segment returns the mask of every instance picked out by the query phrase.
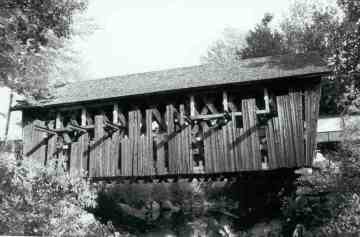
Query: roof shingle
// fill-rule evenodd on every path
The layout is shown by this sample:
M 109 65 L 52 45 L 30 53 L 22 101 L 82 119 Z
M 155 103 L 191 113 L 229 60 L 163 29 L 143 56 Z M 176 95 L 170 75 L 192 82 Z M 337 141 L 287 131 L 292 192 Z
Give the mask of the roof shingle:
M 266 57 L 243 60 L 236 64 L 221 65 L 209 64 L 158 71 L 126 75 L 95 80 L 81 81 L 71 83 L 63 87 L 57 89 L 54 100 L 40 102 L 37 106 L 46 106 L 105 99 L 169 91 L 235 83 L 249 82 L 253 81 L 296 76 L 319 73 L 325 73 L 329 71 L 324 65 L 324 62 L 318 58 L 314 58 L 303 56 L 290 57 L 282 56 L 270 57 Z

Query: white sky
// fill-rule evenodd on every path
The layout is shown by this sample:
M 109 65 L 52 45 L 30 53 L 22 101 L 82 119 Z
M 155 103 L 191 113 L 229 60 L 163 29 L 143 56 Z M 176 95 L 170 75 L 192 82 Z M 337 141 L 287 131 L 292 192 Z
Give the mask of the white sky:
M 200 64 L 200 57 L 204 54 L 211 43 L 220 38 L 225 28 L 236 28 L 241 32 L 246 32 L 262 19 L 265 12 L 274 13 L 279 19 L 287 9 L 291 0 L 177 0 L 90 0 L 89 8 L 86 15 L 92 17 L 100 29 L 90 36 L 82 41 L 78 41 L 74 47 L 82 51 L 82 57 L 86 65 L 83 69 L 86 73 L 87 78 L 99 78 L 109 76 L 156 70 Z

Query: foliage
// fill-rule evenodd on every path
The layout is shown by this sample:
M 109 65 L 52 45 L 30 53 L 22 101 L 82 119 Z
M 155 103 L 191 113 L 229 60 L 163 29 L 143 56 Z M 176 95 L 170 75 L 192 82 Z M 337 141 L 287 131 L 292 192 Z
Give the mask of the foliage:
M 298 187 L 296 193 L 285 199 L 283 209 L 285 236 L 289 235 L 298 224 L 304 225 L 307 230 L 317 234 L 314 236 L 327 236 L 351 233 L 358 233 L 360 230 L 360 212 L 359 208 L 360 198 L 360 153 L 358 141 L 354 138 L 359 137 L 359 125 L 358 120 L 351 120 L 348 118 L 344 118 L 345 130 L 341 147 L 338 147 L 336 152 L 330 154 L 326 154 L 330 161 L 326 161 L 328 165 L 318 170 L 313 170 L 313 173 L 300 176 L 297 181 Z
M 325 3 L 318 1 L 313 1 L 297 0 L 292 3 L 285 16 L 281 19 L 278 27 L 270 27 L 274 17 L 270 13 L 265 14 L 261 22 L 248 32 L 245 38 L 241 35 L 237 34 L 224 34 L 225 40 L 218 41 L 211 46 L 203 60 L 208 63 L 235 63 L 241 59 L 264 56 L 283 55 L 294 55 L 298 54 L 315 55 L 326 62 L 328 57 L 334 55 L 342 36 L 336 33 L 342 31 L 343 23 L 343 18 L 341 9 L 337 6 L 333 0 Z M 343 110 L 343 106 L 339 106 L 340 96 L 345 92 L 345 85 L 339 83 L 335 80 L 325 79 L 322 83 L 323 92 L 321 100 L 320 111 L 321 115 L 332 115 L 337 114 Z M 236 36 L 238 40 L 229 40 L 228 35 Z
M 260 24 L 256 25 L 254 30 L 250 30 L 246 38 L 246 46 L 237 53 L 243 59 L 247 58 L 267 56 L 274 55 L 279 55 L 285 53 L 283 45 L 283 36 L 276 30 L 271 29 L 269 25 L 273 19 L 273 15 L 266 13 L 263 18 Z
M 245 43 L 245 39 L 242 33 L 237 31 L 237 29 L 233 28 L 225 28 L 224 30 L 222 39 L 219 39 L 212 44 L 208 49 L 205 55 L 200 59 L 205 63 L 212 63 L 221 64 L 232 63 L 236 62 L 240 59 L 238 53 L 244 47 Z
M 334 73 L 333 76 L 345 86 L 345 92 L 342 98 L 341 105 L 345 109 L 344 113 L 350 113 L 359 112 L 360 106 L 359 96 L 360 94 L 359 90 L 360 86 L 359 82 L 360 68 L 360 7 L 358 3 L 350 1 L 339 1 L 341 5 L 346 13 L 346 17 L 341 31 L 338 32 L 338 36 L 341 40 L 335 52 L 329 61 Z
M 227 58 L 239 59 L 286 54 L 305 54 L 315 52 L 324 57 L 330 56 L 335 46 L 338 39 L 334 34 L 340 27 L 342 20 L 339 8 L 334 4 L 329 4 L 334 1 L 327 1 L 327 6 L 318 1 L 310 2 L 303 0 L 297 0 L 292 3 L 286 15 L 281 19 L 278 27 L 271 27 L 271 22 L 275 19 L 273 15 L 266 13 L 260 23 L 255 26 L 254 29 L 248 32 L 243 43 L 242 36 L 238 35 L 239 40 L 235 41 L 233 40 L 226 44 L 215 43 L 213 47 L 210 47 L 208 52 L 212 52 L 210 57 L 204 57 L 205 61 L 215 63 L 227 62 Z
M 328 1 L 324 4 L 318 1 L 295 1 L 290 6 L 288 13 L 280 22 L 280 28 L 284 39 L 283 50 L 292 54 L 316 52 L 324 58 L 328 57 L 334 48 L 336 41 L 334 34 L 339 28 L 341 20 L 340 13 L 338 7 L 331 5 L 331 1 Z
M 103 226 L 98 223 L 93 215 L 84 209 L 96 206 L 96 192 L 92 190 L 88 181 L 79 176 L 70 176 L 63 168 L 60 161 L 55 169 L 55 163 L 51 163 L 49 166 L 45 167 L 35 160 L 29 159 L 21 161 L 16 160 L 13 156 L 2 152 L 0 160 L 0 168 L 1 172 L 0 179 L 0 229 L 1 234 L 14 235 L 71 235 L 75 234 L 79 235 L 92 234 L 100 235 L 105 234 Z
M 87 0 L 51 0 L 47 1 L 41 0 L 37 1 L 23 0 L 1 0 L 0 6 L 0 81 L 11 88 L 22 94 L 34 96 L 36 99 L 47 95 L 47 88 L 50 78 L 54 77 L 58 78 L 68 76 L 68 71 L 75 62 L 75 58 L 73 53 L 69 46 L 69 39 L 76 34 L 74 26 L 74 21 L 79 14 L 87 8 Z
M 337 178 L 329 169 L 320 172 L 316 171 L 313 174 L 301 176 L 297 181 L 298 189 L 294 194 L 288 197 L 284 198 L 284 201 L 282 209 L 283 215 L 283 231 L 285 236 L 290 236 L 297 225 L 301 224 L 308 230 L 315 232 L 317 229 L 326 224 L 331 220 L 338 215 L 342 208 L 342 204 L 345 200 L 343 195 L 339 192 L 334 190 L 336 188 Z

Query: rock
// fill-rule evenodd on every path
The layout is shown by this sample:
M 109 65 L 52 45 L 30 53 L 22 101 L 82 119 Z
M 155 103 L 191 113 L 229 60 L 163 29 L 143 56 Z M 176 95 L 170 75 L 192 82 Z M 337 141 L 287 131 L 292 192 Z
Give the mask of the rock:
M 311 175 L 313 173 L 313 169 L 311 168 L 301 168 L 299 169 L 298 169 L 294 171 L 296 174 L 305 175 Z
M 134 208 L 128 205 L 123 203 L 119 203 L 118 206 L 124 213 L 128 215 L 142 220 L 146 220 L 146 210 L 145 210 Z
M 156 220 L 160 215 L 160 205 L 155 201 L 152 201 L 148 202 L 146 206 L 147 212 L 147 217 L 151 220 Z
M 318 168 L 322 170 L 330 166 L 330 161 L 324 157 L 322 153 L 318 152 L 316 152 L 316 155 L 313 160 L 312 166 L 316 168 Z
M 180 211 L 180 208 L 175 206 L 170 202 L 172 201 L 167 200 L 165 202 L 164 200 L 161 204 L 161 209 L 163 209 L 165 211 L 171 211 L 176 212 Z
M 340 162 L 334 162 L 328 159 L 322 154 L 319 152 L 317 152 L 315 157 L 313 161 L 313 167 L 317 168 L 321 170 L 328 169 L 332 172 L 335 173 L 340 173 Z
M 169 229 L 163 229 L 155 232 L 150 232 L 144 235 L 144 237 L 157 237 L 161 236 L 168 237 L 174 237 L 178 236 L 174 233 L 175 232 Z
M 250 236 L 264 237 L 275 236 L 280 236 L 282 227 L 281 222 L 277 220 L 272 220 L 271 222 L 265 223 L 266 222 L 259 223 L 253 226 L 249 231 Z

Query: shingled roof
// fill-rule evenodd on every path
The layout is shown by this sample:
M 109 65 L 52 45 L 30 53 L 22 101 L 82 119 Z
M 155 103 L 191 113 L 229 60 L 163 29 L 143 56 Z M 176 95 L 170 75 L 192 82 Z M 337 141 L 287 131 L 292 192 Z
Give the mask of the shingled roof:
M 165 92 L 186 89 L 197 88 L 235 83 L 241 83 L 280 78 L 290 78 L 295 76 L 324 73 L 329 71 L 322 60 L 316 57 L 302 56 L 283 56 L 255 58 L 240 61 L 239 63 L 222 65 L 214 64 L 209 64 L 158 71 L 126 75 L 95 80 L 80 81 L 72 83 L 57 89 L 54 99 L 45 101 L 40 101 L 37 106 L 52 106 L 82 102 L 147 94 Z

